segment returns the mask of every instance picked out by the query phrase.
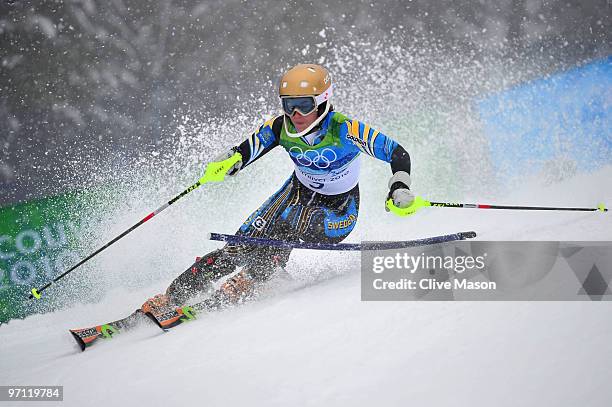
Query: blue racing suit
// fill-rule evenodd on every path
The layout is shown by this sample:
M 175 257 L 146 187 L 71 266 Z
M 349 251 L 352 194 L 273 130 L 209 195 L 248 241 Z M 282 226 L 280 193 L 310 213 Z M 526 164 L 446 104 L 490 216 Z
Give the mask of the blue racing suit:
M 294 172 L 281 188 L 248 217 L 236 234 L 241 235 L 296 241 L 336 243 L 342 241 L 355 228 L 359 206 L 359 190 L 358 185 L 361 156 L 365 154 L 390 163 L 392 172 L 403 171 L 410 173 L 410 158 L 407 152 L 394 140 L 367 125 L 331 110 L 314 130 L 305 136 L 297 138 L 289 136 L 287 131 L 296 132 L 290 120 L 282 115 L 266 122 L 233 150 L 242 154 L 242 168 L 249 166 L 277 146 L 283 146 L 294 164 Z M 173 282 L 168 292 L 199 291 L 211 280 L 232 272 L 236 266 L 243 265 L 257 278 L 264 279 L 278 266 L 284 266 L 288 260 L 291 249 L 237 245 L 226 245 L 225 247 L 205 256 Z

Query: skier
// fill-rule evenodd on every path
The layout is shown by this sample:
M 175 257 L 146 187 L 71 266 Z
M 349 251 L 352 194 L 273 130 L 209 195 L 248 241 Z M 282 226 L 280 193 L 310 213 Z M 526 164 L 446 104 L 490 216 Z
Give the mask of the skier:
M 279 145 L 286 150 L 294 164 L 294 171 L 284 185 L 261 206 L 249 216 L 239 229 L 237 235 L 272 238 L 291 241 L 338 243 L 345 239 L 356 225 L 359 203 L 360 155 L 365 154 L 390 163 L 392 175 L 388 182 L 387 211 L 391 210 L 395 213 L 410 214 L 415 211 L 414 197 L 410 190 L 410 158 L 405 149 L 394 140 L 365 124 L 334 111 L 331 101 L 333 85 L 330 75 L 324 67 L 312 64 L 300 64 L 287 71 L 280 80 L 279 92 L 283 114 L 266 122 L 243 142 L 217 157 L 213 162 L 225 161 L 237 152 L 241 154 L 242 160 L 229 169 L 226 175 L 233 176 Z M 145 301 L 141 311 L 157 313 L 171 307 L 184 304 L 190 297 L 209 290 L 212 282 L 235 271 L 237 266 L 245 266 L 242 270 L 224 283 L 215 294 L 220 303 L 234 303 L 251 296 L 257 284 L 269 278 L 273 272 L 287 263 L 292 249 L 261 246 L 227 244 L 222 248 L 205 255 L 175 279 L 165 292 Z

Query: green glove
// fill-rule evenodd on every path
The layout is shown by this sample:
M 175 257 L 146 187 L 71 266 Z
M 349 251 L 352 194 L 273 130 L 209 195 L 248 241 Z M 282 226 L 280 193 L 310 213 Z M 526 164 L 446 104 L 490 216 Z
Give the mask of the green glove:
M 219 182 L 223 181 L 226 175 L 235 176 L 242 167 L 242 157 L 240 153 L 231 150 L 218 156 L 206 166 L 205 174 L 199 180 L 200 184 L 203 184 L 207 182 Z

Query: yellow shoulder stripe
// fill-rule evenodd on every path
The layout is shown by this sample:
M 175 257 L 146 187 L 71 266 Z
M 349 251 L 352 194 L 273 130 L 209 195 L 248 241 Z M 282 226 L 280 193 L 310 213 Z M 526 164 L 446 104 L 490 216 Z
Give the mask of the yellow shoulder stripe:
M 352 123 L 352 127 L 351 132 L 354 137 L 359 138 L 360 138 L 359 129 L 359 123 L 357 120 L 353 120 Z
M 367 152 L 364 148 L 364 146 L 360 143 L 360 139 L 358 131 L 358 125 L 359 123 L 355 120 L 356 121 L 349 122 L 347 121 L 345 122 L 347 126 L 347 130 L 349 134 L 349 140 L 351 140 L 355 146 L 357 146 L 359 150 L 365 153 L 367 153 Z M 357 125 L 357 129 L 355 125 L 355 123 Z M 357 133 L 354 132 L 357 131 Z

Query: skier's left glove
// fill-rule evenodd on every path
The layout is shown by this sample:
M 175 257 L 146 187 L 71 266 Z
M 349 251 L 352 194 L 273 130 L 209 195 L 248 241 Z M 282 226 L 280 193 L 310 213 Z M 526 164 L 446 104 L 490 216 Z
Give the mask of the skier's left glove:
M 388 213 L 390 211 L 397 215 L 402 216 L 412 215 L 418 209 L 415 203 L 415 197 L 409 189 L 411 182 L 410 175 L 404 171 L 397 171 L 391 178 L 388 183 L 389 191 L 386 202 L 385 208 Z

